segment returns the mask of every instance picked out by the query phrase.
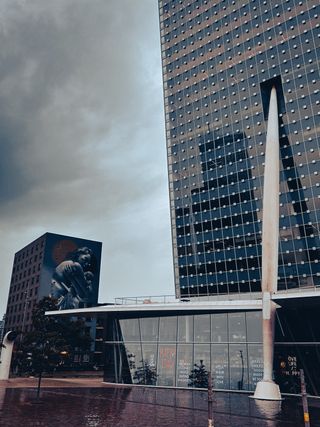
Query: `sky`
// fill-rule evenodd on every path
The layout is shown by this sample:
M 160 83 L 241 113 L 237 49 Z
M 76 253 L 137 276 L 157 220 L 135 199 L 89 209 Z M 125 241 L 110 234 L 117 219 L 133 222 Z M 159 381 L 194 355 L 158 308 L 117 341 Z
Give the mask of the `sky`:
M 121 296 L 174 294 L 164 120 L 159 29 L 157 0 L 0 0 L 0 141 L 1 145 L 0 168 L 0 255 L 2 272 L 0 282 L 0 317 L 5 312 L 14 253 L 47 231 L 99 241 L 103 241 L 99 302 L 106 302 Z

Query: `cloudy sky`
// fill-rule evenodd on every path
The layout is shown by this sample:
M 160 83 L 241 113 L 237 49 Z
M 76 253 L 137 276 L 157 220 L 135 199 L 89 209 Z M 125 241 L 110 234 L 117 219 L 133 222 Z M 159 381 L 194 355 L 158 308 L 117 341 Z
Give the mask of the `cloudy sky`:
M 102 271 L 99 301 L 109 301 L 118 296 L 158 294 L 174 294 L 173 281 L 167 183 L 167 176 L 157 0 L 0 0 L 0 26 L 1 38 L 0 61 L 0 219 L 1 251 L 0 317 L 5 311 L 14 253 L 46 231 L 103 241 Z

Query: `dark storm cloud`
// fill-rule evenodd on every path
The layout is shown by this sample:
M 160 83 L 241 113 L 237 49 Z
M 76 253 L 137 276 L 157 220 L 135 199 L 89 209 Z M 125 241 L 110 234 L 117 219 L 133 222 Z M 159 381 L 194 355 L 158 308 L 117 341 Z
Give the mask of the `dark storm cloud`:
M 143 85 L 149 81 L 143 78 L 145 67 L 141 60 L 142 53 L 145 49 L 148 57 L 148 38 L 143 38 L 143 33 L 148 27 L 148 22 L 142 23 L 136 42 L 130 43 L 130 32 L 139 32 L 138 22 L 143 12 L 148 11 L 148 2 L 116 1 L 62 1 L 48 2 L 41 0 L 28 2 L 7 2 L 8 9 L 3 30 L 0 57 L 0 120 L 2 155 L 1 160 L 2 181 L 8 184 L 0 188 L 1 201 L 12 200 L 27 192 L 50 183 L 75 181 L 86 176 L 93 166 L 99 166 L 100 150 L 108 152 L 108 142 L 111 150 L 126 148 L 130 149 L 130 135 L 125 138 L 113 137 L 118 141 L 107 141 L 112 128 L 122 126 L 125 131 L 136 126 L 146 112 L 137 110 L 133 100 L 146 95 L 149 90 Z M 141 101 L 139 108 L 144 107 Z
M 145 204 L 158 211 L 156 204 L 166 202 L 165 157 L 163 136 L 161 75 L 157 2 L 149 0 L 28 0 L 0 0 L 0 142 L 1 146 L 0 167 L 0 211 L 2 252 L 15 251 L 42 232 L 52 231 L 102 239 L 106 230 L 113 236 L 108 224 L 128 216 Z M 119 227 L 118 241 L 126 240 Z

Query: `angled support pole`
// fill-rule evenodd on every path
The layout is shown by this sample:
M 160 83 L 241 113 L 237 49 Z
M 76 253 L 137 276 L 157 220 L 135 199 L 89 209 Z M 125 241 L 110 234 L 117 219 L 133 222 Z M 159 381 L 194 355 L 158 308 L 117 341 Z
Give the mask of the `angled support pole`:
M 277 289 L 278 263 L 279 227 L 279 125 L 276 88 L 273 86 L 271 90 L 269 107 L 267 131 L 266 146 L 264 179 L 262 241 L 262 286 L 263 308 L 263 323 L 262 327 L 263 343 L 263 379 L 257 383 L 256 389 L 253 398 L 267 400 L 281 400 L 281 396 L 279 387 L 273 380 L 274 331 L 276 304 L 272 301 L 271 296 Z

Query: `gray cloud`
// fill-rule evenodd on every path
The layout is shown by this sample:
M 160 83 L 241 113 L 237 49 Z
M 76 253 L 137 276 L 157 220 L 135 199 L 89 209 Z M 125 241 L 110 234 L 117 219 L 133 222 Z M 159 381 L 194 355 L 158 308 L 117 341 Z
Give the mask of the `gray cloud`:
M 150 293 L 173 292 L 171 258 L 162 98 L 160 54 L 157 3 L 149 0 L 56 0 L 52 2 L 44 0 L 0 0 L 0 31 L 1 39 L 0 62 L 0 217 L 1 257 L 5 266 L 2 280 L 0 313 L 4 311 L 14 252 L 46 231 L 76 235 L 80 237 L 102 240 L 104 244 L 103 281 L 106 285 L 101 291 L 101 298 L 105 300 L 120 294 Z

